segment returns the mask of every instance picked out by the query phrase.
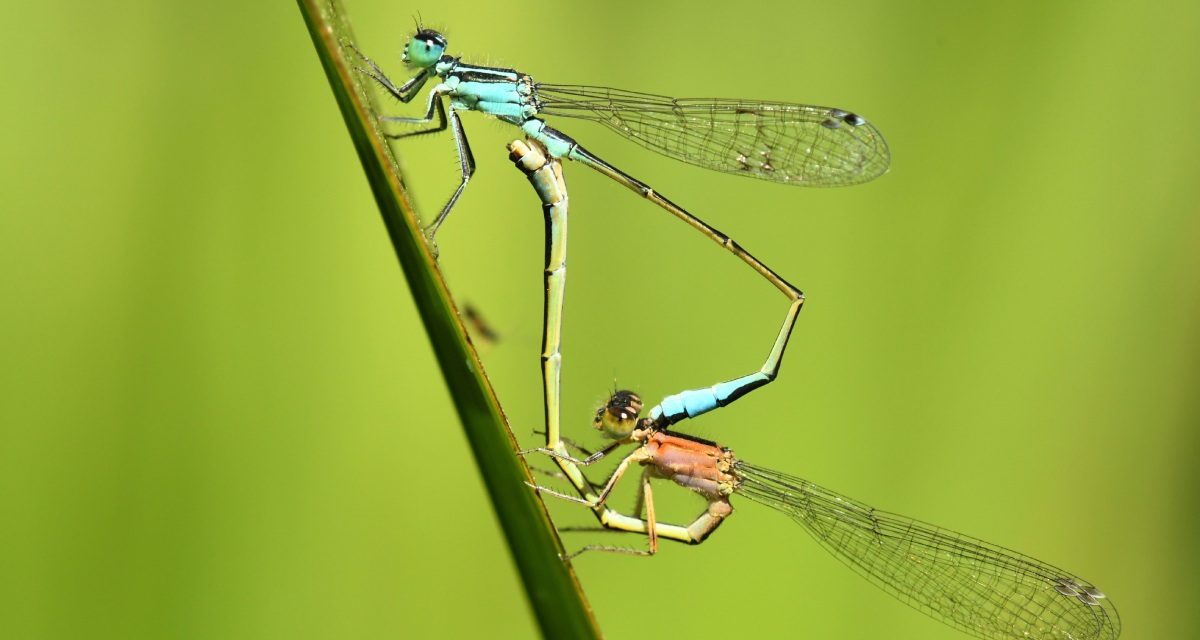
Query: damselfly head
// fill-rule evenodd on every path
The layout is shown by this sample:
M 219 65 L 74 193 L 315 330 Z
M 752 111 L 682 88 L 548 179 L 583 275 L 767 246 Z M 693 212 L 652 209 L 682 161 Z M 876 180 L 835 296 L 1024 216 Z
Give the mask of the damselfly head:
M 405 63 L 420 68 L 432 67 L 442 57 L 448 44 L 446 38 L 439 32 L 429 29 L 421 28 L 406 44 L 402 58 Z
M 639 423 L 638 418 L 643 406 L 641 398 L 634 392 L 627 390 L 620 390 L 613 393 L 609 400 L 597 410 L 593 425 L 597 429 L 602 431 L 610 438 L 620 440 L 627 439 Z

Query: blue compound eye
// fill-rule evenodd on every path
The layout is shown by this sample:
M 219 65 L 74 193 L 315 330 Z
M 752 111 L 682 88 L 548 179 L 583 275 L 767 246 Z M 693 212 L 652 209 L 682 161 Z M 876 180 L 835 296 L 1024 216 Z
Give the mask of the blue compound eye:
M 425 68 L 433 66 L 443 55 L 447 45 L 447 40 L 440 33 L 430 30 L 421 30 L 416 33 L 406 46 L 403 57 L 405 62 L 419 68 Z

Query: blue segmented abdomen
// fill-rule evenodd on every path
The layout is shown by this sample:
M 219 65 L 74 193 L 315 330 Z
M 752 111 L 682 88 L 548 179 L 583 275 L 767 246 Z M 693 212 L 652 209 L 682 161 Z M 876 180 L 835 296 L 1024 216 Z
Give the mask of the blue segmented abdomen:
M 721 383 L 705 389 L 689 390 L 669 396 L 649 411 L 649 418 L 657 423 L 664 422 L 669 425 L 687 418 L 692 418 L 720 407 L 726 406 L 750 391 L 768 383 L 771 378 L 766 374 L 759 372 L 733 380 Z

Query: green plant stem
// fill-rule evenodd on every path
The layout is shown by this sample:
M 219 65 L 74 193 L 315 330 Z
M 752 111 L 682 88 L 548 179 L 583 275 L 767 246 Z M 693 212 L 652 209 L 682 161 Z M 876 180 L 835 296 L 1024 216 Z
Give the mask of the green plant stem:
M 367 176 L 385 224 L 452 397 L 541 631 L 548 638 L 600 638 L 599 629 L 570 565 L 563 560 L 563 547 L 542 501 L 525 483 L 532 480 L 527 467 L 516 453 L 519 449 L 471 344 L 407 196 L 395 161 L 386 140 L 380 135 L 370 94 L 364 91 L 344 46 L 354 41 L 340 4 L 335 0 L 297 0 Z

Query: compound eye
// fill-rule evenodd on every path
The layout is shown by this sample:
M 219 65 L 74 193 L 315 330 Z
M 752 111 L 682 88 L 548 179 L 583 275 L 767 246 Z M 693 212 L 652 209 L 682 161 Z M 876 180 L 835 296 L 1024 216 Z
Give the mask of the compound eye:
M 431 67 L 441 58 L 447 45 L 446 39 L 436 32 L 425 30 L 417 33 L 409 42 L 405 49 L 404 59 L 411 65 L 421 68 Z
M 622 439 L 628 437 L 638 425 L 638 416 L 642 408 L 641 398 L 631 391 L 622 390 L 614 393 L 604 405 L 599 408 L 593 423 L 596 428 L 604 432 L 610 437 L 616 439 Z

